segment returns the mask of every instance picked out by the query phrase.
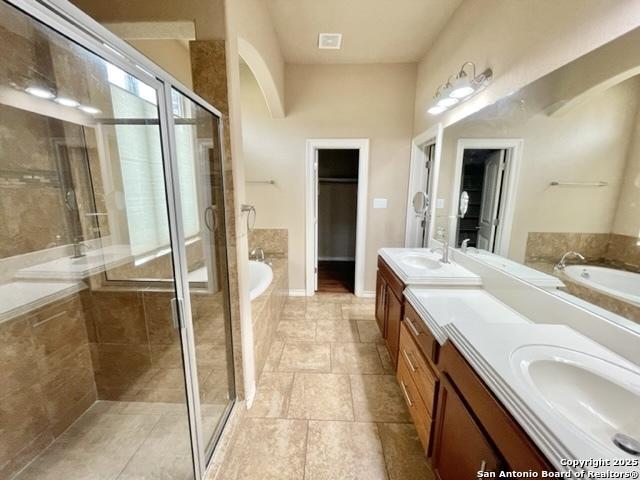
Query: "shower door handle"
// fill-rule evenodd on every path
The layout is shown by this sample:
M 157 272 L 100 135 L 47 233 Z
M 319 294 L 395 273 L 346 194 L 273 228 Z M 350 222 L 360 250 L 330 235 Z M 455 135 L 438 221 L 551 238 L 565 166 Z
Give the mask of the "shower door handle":
M 184 328 L 184 321 L 183 312 L 184 314 L 183 305 L 183 299 L 173 298 L 171 300 L 172 322 L 174 329 L 179 330 Z
M 214 211 L 215 205 L 209 205 L 204 212 L 204 219 L 206 227 L 209 231 L 214 232 L 217 228 L 216 212 Z

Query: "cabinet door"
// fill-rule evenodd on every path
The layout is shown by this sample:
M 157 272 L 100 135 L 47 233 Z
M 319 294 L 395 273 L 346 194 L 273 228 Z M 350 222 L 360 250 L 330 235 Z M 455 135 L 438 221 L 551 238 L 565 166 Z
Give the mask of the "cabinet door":
M 377 323 L 383 338 L 386 336 L 385 328 L 386 324 L 386 317 L 385 298 L 387 294 L 388 290 L 384 278 L 378 269 L 377 275 L 376 286 L 376 300 L 375 315 Z
M 438 479 L 443 480 L 454 480 L 478 478 L 478 471 L 493 472 L 498 471 L 500 464 L 500 458 L 447 378 L 444 374 L 441 378 L 441 385 L 437 410 L 436 429 L 434 439 L 433 465 Z
M 387 348 L 391 357 L 394 367 L 397 367 L 400 333 L 400 325 L 402 318 L 402 303 L 395 295 L 391 289 L 387 288 L 387 293 L 385 298 L 387 314 L 386 327 L 386 337 L 385 337 Z

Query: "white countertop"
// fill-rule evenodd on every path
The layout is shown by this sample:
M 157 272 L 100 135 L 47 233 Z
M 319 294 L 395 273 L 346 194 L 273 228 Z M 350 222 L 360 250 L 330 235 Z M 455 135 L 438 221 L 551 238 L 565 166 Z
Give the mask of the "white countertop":
M 441 254 L 425 248 L 384 248 L 379 250 L 379 254 L 403 282 L 407 285 L 428 285 L 451 286 L 478 286 L 482 284 L 481 278 L 477 275 L 455 263 L 444 264 L 440 262 Z M 406 260 L 412 258 L 424 258 L 431 262 L 435 268 L 423 268 L 409 264 Z
M 81 282 L 36 282 L 16 281 L 0 285 L 0 323 L 19 315 L 23 314 L 86 288 L 85 284 Z
M 439 288 L 408 287 L 404 294 L 440 344 L 450 339 L 478 374 L 556 468 L 560 471 L 569 471 L 570 467 L 561 464 L 562 459 L 633 458 L 607 442 L 596 440 L 579 429 L 556 407 L 552 407 L 528 377 L 521 371 L 527 360 L 518 359 L 519 352 L 538 351 L 553 357 L 553 352 L 559 351 L 595 359 L 596 364 L 618 366 L 633 379 L 623 386 L 640 393 L 640 368 L 624 359 L 592 340 L 563 325 L 535 324 L 481 289 Z M 603 467 L 599 469 L 619 471 L 629 467 Z M 640 418 L 640 411 L 629 412 L 630 418 Z M 583 407 L 588 410 L 591 406 L 587 402 Z M 559 365 L 566 365 L 561 359 Z
M 537 270 L 504 257 L 487 251 L 474 248 L 470 248 L 465 252 L 460 251 L 461 254 L 465 254 L 470 257 L 518 278 L 541 288 L 548 289 L 554 289 L 564 287 L 564 283 L 557 277 Z
M 77 258 L 73 258 L 67 255 L 20 269 L 15 273 L 14 278 L 21 279 L 80 280 L 102 272 L 109 268 L 125 264 L 133 259 L 128 245 L 114 245 L 101 248 L 89 249 L 84 256 Z
M 452 323 L 444 327 L 450 339 L 479 375 L 551 462 L 560 471 L 571 471 L 569 467 L 562 464 L 562 459 L 627 459 L 634 458 L 617 449 L 613 444 L 597 442 L 577 428 L 559 409 L 551 407 L 545 398 L 537 392 L 526 376 L 519 372 L 518 350 L 532 347 L 544 351 L 571 351 L 585 354 L 632 371 L 640 381 L 640 369 L 604 347 L 564 325 L 520 324 L 516 325 L 482 324 L 469 321 Z M 600 467 L 587 470 L 637 471 L 639 467 Z M 637 412 L 627 412 L 631 419 L 638 416 Z M 589 409 L 591 405 L 583 402 L 583 407 Z M 640 389 L 639 384 L 628 387 Z M 612 434 L 616 428 L 611 427 Z
M 473 321 L 480 324 L 491 323 L 531 323 L 527 319 L 482 289 L 439 288 L 413 287 L 405 289 L 404 296 L 419 314 L 441 345 L 445 343 L 448 337 L 443 327 L 449 323 L 461 321 Z

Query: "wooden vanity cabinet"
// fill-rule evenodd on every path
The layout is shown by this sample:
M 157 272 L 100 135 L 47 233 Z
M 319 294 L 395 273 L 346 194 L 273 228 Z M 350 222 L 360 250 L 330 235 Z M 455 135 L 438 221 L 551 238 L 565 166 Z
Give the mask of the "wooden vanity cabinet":
M 403 304 L 404 298 L 403 293 L 405 286 L 401 280 L 397 277 L 383 259 L 378 257 L 378 266 L 376 290 L 376 310 L 375 314 L 379 329 L 384 339 L 392 361 L 395 368 L 397 369 L 398 363 L 398 353 L 400 333 L 400 323 L 403 317 Z
M 534 471 L 538 472 L 555 470 L 520 426 L 496 398 L 451 342 L 447 342 L 440 351 L 437 365 L 440 376 L 440 386 L 438 396 L 433 444 L 432 464 L 440 480 L 456 480 L 462 478 L 476 478 L 483 461 L 486 471 L 499 470 Z
M 439 480 L 453 480 L 478 478 L 478 471 L 495 472 L 499 470 L 503 463 L 491 441 L 486 435 L 445 375 L 440 382 L 438 409 L 438 414 L 434 434 L 434 447 L 432 457 L 432 464 L 434 472 Z

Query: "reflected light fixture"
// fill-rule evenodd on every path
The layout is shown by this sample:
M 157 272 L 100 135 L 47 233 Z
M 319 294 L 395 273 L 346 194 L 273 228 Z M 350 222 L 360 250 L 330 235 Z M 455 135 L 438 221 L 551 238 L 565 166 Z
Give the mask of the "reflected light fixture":
M 98 109 L 94 107 L 85 105 L 80 105 L 78 108 L 82 111 L 89 114 L 93 115 L 101 113 L 101 110 Z
M 47 99 L 51 99 L 55 97 L 55 94 L 49 89 L 43 87 L 33 86 L 29 86 L 24 90 L 29 94 L 39 98 Z
M 426 111 L 433 115 L 437 115 L 457 104 L 468 99 L 476 93 L 485 88 L 492 78 L 493 73 L 490 67 L 480 74 L 476 74 L 476 65 L 472 62 L 465 62 L 462 66 L 457 74 L 450 77 L 446 83 L 439 86 L 434 96 L 431 107 Z
M 59 97 L 56 97 L 54 101 L 59 104 L 68 107 L 74 108 L 80 106 L 79 102 L 71 98 L 58 96 Z

